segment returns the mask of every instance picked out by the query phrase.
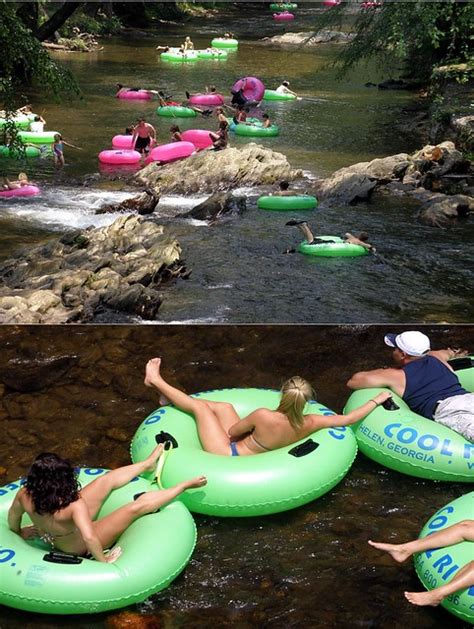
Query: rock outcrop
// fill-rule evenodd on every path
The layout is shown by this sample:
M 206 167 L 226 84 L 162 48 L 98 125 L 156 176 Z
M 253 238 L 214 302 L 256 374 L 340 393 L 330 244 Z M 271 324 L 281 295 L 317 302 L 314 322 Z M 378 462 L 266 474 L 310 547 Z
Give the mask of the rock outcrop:
M 269 37 L 265 37 L 260 42 L 265 45 L 274 45 L 288 47 L 314 47 L 326 43 L 345 43 L 352 40 L 354 35 L 344 32 L 329 30 L 323 30 L 315 32 L 300 32 L 286 33 Z
M 139 217 L 130 215 L 119 218 L 110 226 L 73 232 L 23 253 L 17 258 L 5 261 L 0 267 L 0 323 L 59 323 L 93 321 L 97 314 L 107 309 L 138 316 L 147 319 L 155 319 L 162 300 L 158 291 L 160 287 L 178 277 L 187 277 L 189 273 L 180 259 L 181 247 L 176 240 L 164 234 L 164 227 Z
M 458 151 L 453 143 L 448 141 L 437 145 L 428 145 L 411 155 L 404 153 L 380 159 L 359 163 L 337 171 L 317 185 L 316 192 L 320 200 L 327 205 L 353 204 L 368 199 L 375 190 L 400 196 L 411 196 L 423 204 L 418 215 L 419 220 L 431 226 L 446 227 L 455 220 L 466 217 L 469 213 L 474 211 L 474 172 L 471 162 Z
M 217 191 L 227 191 L 240 186 L 251 186 L 272 184 L 284 179 L 291 181 L 298 178 L 302 177 L 302 171 L 292 169 L 285 155 L 271 150 L 254 143 L 250 143 L 241 148 L 230 148 L 220 151 L 202 151 L 183 160 L 164 165 L 153 163 L 147 166 L 136 174 L 135 179 L 138 183 L 153 189 L 155 193 L 160 196 L 166 194 L 178 194 L 213 193 Z

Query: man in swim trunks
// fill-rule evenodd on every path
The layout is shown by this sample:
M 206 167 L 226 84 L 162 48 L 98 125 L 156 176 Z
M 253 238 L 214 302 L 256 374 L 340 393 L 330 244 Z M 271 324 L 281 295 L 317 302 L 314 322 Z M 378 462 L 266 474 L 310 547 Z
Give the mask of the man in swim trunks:
M 470 441 L 474 441 L 474 394 L 467 391 L 462 387 L 448 360 L 460 355 L 460 350 L 446 349 L 430 351 L 430 338 L 418 331 L 407 331 L 400 334 L 387 334 L 384 338 L 386 344 L 393 348 L 393 359 L 395 367 L 355 373 L 346 385 L 351 389 L 360 389 L 376 387 L 387 387 L 402 398 L 413 412 L 446 426 L 457 432 Z
M 132 147 L 137 151 L 141 153 L 147 153 L 156 141 L 156 132 L 153 126 L 146 122 L 144 118 L 140 118 L 134 130 L 132 140 Z

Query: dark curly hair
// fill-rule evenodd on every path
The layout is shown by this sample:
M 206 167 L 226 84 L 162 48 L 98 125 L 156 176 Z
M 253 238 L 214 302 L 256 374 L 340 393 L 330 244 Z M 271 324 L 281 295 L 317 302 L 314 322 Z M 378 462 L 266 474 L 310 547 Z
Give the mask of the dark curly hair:
M 42 453 L 37 456 L 28 473 L 26 480 L 25 487 L 33 502 L 35 510 L 39 515 L 52 514 L 67 506 L 79 498 L 80 486 L 75 472 L 70 462 L 53 453 Z

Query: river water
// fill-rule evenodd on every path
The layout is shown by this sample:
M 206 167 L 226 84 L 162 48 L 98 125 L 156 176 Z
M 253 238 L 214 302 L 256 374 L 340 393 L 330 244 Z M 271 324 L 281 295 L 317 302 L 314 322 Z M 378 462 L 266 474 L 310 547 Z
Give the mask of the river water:
M 156 104 L 113 99 L 115 82 L 163 89 L 178 99 L 184 98 L 184 90 L 197 91 L 212 82 L 226 95 L 236 77 L 258 74 L 270 88 L 287 78 L 292 87 L 307 98 L 297 102 L 268 104 L 268 110 L 281 127 L 280 137 L 264 139 L 264 144 L 287 155 L 293 167 L 302 168 L 310 180 L 352 163 L 419 148 L 421 142 L 415 135 L 404 132 L 399 122 L 410 118 L 403 108 L 413 106 L 413 94 L 367 88 L 364 83 L 387 78 L 392 70 L 379 71 L 373 66 L 359 68 L 339 82 L 328 65 L 340 49 L 335 45 L 324 45 L 311 49 L 285 50 L 261 46 L 259 39 L 286 30 L 299 31 L 311 29 L 317 10 L 305 6 L 292 24 L 275 24 L 264 9 L 163 26 L 154 37 L 104 39 L 104 50 L 93 54 L 57 54 L 74 73 L 83 89 L 83 100 L 57 104 L 46 94 L 34 94 L 35 109 L 45 114 L 49 129 L 60 129 L 68 141 L 83 148 L 83 152 L 66 148 L 67 167 L 57 174 L 49 160 L 30 165 L 29 175 L 43 182 L 45 194 L 32 200 L 0 201 L 0 258 L 7 257 L 21 245 L 27 246 L 73 227 L 100 226 L 116 217 L 93 214 L 100 204 L 126 197 L 116 182 L 95 190 L 70 185 L 78 177 L 98 171 L 97 153 L 110 145 L 111 137 L 143 113 L 156 125 L 160 141 L 167 142 L 170 119 L 159 119 L 154 112 Z M 243 215 L 230 217 L 213 226 L 172 217 L 200 202 L 198 197 L 162 199 L 155 219 L 165 224 L 180 240 L 188 266 L 194 270 L 190 279 L 169 289 L 159 315 L 161 322 L 299 322 L 470 321 L 474 312 L 474 294 L 466 289 L 473 281 L 474 256 L 471 246 L 474 224 L 460 224 L 445 232 L 416 224 L 414 204 L 402 199 L 380 197 L 354 207 L 335 207 L 300 213 L 298 217 L 308 219 L 318 233 L 335 235 L 366 229 L 380 254 L 380 258 L 324 259 L 281 253 L 299 243 L 299 231 L 284 225 L 290 216 L 257 210 L 255 201 L 266 188 L 237 191 L 248 196 L 248 209 Z M 177 44 L 189 33 L 198 49 L 207 46 L 211 38 L 227 30 L 235 31 L 241 42 L 238 52 L 230 52 L 227 61 L 201 61 L 195 64 L 171 64 L 160 61 L 154 47 L 159 44 Z M 212 120 L 197 119 L 180 123 L 182 128 L 216 126 Z M 246 138 L 232 138 L 232 144 L 242 144 Z M 117 320 L 112 313 L 106 320 Z
M 90 629 L 133 627 L 167 628 L 190 627 L 379 627 L 460 628 L 464 626 L 440 608 L 417 608 L 405 602 L 402 591 L 422 590 L 411 561 L 401 567 L 367 546 L 367 539 L 404 541 L 415 537 L 433 512 L 469 490 L 467 485 L 419 480 L 385 469 L 359 454 L 347 477 L 327 495 L 303 507 L 278 515 L 244 519 L 195 516 L 199 538 L 192 560 L 184 572 L 168 589 L 127 611 L 139 615 L 128 625 L 129 616 L 119 612 L 85 617 L 59 617 L 35 615 L 0 607 L 1 628 L 79 627 Z M 383 343 L 386 326 L 166 326 L 7 327 L 0 328 L 0 382 L 8 385 L 0 399 L 3 440 L 0 444 L 0 486 L 23 475 L 38 451 L 57 451 L 77 464 L 95 467 L 115 467 L 129 462 L 129 443 L 138 425 L 157 405 L 156 395 L 142 384 L 145 360 L 159 353 L 163 358 L 163 373 L 172 383 L 190 392 L 218 388 L 254 386 L 276 388 L 289 376 L 298 373 L 312 381 L 320 401 L 340 413 L 349 394 L 344 384 L 354 371 L 390 364 L 390 351 Z M 474 348 L 474 327 L 426 328 L 434 347 L 457 346 Z M 400 333 L 400 325 L 389 330 Z

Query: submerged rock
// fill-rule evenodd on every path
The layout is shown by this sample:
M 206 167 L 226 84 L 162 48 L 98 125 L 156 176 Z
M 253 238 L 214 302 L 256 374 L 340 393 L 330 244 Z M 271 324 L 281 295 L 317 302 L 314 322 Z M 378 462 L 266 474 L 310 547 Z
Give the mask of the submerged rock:
M 165 235 L 163 227 L 137 216 L 123 216 L 109 226 L 97 229 L 90 228 L 80 232 L 73 232 L 23 253 L 16 258 L 5 261 L 0 267 L 0 323 L 60 323 L 90 321 L 106 308 L 151 319 L 155 319 L 162 300 L 157 290 L 177 277 L 187 277 L 189 273 L 180 259 L 181 247 L 175 239 Z
M 466 218 L 470 213 L 474 212 L 474 198 L 464 195 L 455 195 L 449 196 L 441 194 L 426 202 L 421 209 L 418 215 L 419 221 L 426 225 L 443 228 L 449 227 L 454 222 L 461 218 Z
M 215 193 L 204 201 L 187 212 L 177 215 L 181 218 L 193 218 L 199 220 L 214 221 L 227 214 L 236 213 L 240 213 L 246 209 L 246 197 L 235 197 L 232 193 L 221 192 L 223 193 Z
M 290 181 L 302 177 L 302 171 L 292 169 L 285 155 L 263 147 L 254 143 L 250 143 L 241 148 L 230 148 L 220 151 L 202 151 L 184 160 L 174 162 L 163 166 L 153 162 L 137 173 L 136 181 L 149 187 L 159 196 L 172 193 L 178 194 L 213 193 L 218 190 L 227 191 L 240 186 L 251 186 L 272 184 L 284 179 Z
M 126 212 L 135 211 L 142 215 L 147 215 L 153 213 L 159 201 L 159 196 L 152 191 L 147 189 L 141 194 L 118 203 L 108 204 L 103 206 L 95 211 L 95 214 Z

